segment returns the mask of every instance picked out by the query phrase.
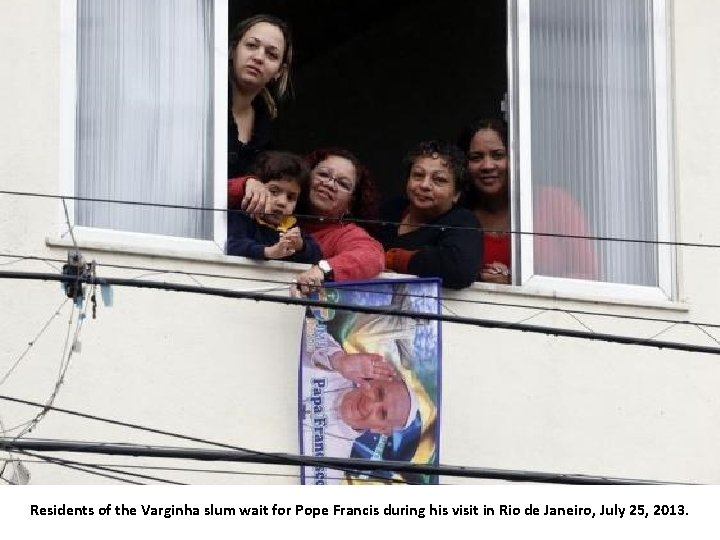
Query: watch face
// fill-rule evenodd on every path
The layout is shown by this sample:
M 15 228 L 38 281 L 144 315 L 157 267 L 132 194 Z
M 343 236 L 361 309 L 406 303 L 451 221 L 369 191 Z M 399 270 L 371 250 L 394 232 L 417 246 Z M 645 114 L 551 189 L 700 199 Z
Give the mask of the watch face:
M 322 260 L 318 262 L 318 266 L 321 270 L 322 272 L 326 274 L 331 272 L 332 270 L 328 262 L 324 260 Z

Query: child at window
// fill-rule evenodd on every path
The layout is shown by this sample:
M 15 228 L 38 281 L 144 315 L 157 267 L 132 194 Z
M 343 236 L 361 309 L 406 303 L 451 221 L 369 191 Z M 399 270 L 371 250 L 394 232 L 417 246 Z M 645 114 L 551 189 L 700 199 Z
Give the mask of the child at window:
M 247 257 L 260 260 L 275 259 L 304 263 L 315 264 L 322 258 L 320 248 L 310 236 L 301 232 L 300 228 L 296 225 L 296 218 L 292 215 L 301 193 L 309 185 L 309 170 L 300 157 L 286 152 L 269 151 L 259 155 L 251 171 L 251 176 L 266 184 L 271 200 L 270 213 L 250 215 L 235 211 L 228 212 L 228 231 L 227 254 Z

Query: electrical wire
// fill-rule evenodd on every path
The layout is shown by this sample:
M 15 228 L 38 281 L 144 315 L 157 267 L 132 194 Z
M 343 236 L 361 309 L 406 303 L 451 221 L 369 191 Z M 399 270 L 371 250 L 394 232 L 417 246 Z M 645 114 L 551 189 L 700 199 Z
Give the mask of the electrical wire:
M 165 447 L 122 443 L 107 443 L 53 440 L 26 440 L 12 441 L 0 438 L 0 448 L 12 448 L 45 452 L 69 452 L 144 457 L 187 459 L 205 461 L 223 461 L 257 463 L 261 464 L 326 467 L 332 469 L 347 467 L 363 471 L 392 471 L 396 474 L 405 473 L 413 475 L 453 476 L 480 479 L 508 480 L 519 482 L 579 484 L 657 484 L 657 481 L 605 477 L 601 476 L 563 474 L 528 471 L 514 471 L 474 467 L 422 464 L 403 461 L 382 461 L 352 458 L 322 457 L 301 456 L 292 454 L 266 453 L 259 455 L 254 451 L 250 452 L 192 448 Z
M 60 458 L 46 456 L 25 450 L 15 449 L 12 451 L 25 455 L 46 461 L 46 462 L 82 472 L 88 474 L 135 485 L 145 485 L 142 483 L 114 475 L 104 473 L 97 470 L 92 470 L 95 468 L 88 468 L 84 466 L 79 462 Z
M 159 483 L 177 485 L 186 485 L 184 483 L 139 473 L 120 470 L 113 465 L 83 462 L 72 460 L 62 459 L 63 462 L 91 469 L 128 476 L 139 479 L 153 481 Z M 29 451 L 17 451 L 20 453 L 33 457 L 42 461 L 47 461 L 52 464 L 60 464 L 58 463 L 53 463 L 47 460 L 47 456 L 43 456 Z M 52 458 L 56 460 L 61 458 Z
M 295 479 L 300 479 L 303 475 L 287 473 L 253 472 L 241 470 L 197 468 L 189 467 L 176 467 L 152 465 L 138 465 L 119 463 L 108 463 L 103 465 L 123 469 L 155 470 L 159 471 L 189 473 L 247 476 L 288 478 Z M 44 460 L 16 459 L 15 461 L 26 464 L 45 464 Z M 340 477 L 335 477 L 334 480 L 340 480 Z
M 243 299 L 296 306 L 324 308 L 369 314 L 397 316 L 432 321 L 439 321 L 491 329 L 500 329 L 571 338 L 584 339 L 629 345 L 719 355 L 720 347 L 713 347 L 676 342 L 651 340 L 614 334 L 595 333 L 569 329 L 500 321 L 470 317 L 460 317 L 439 313 L 417 312 L 381 307 L 353 305 L 301 298 L 297 298 L 225 289 L 116 278 L 99 278 L 86 276 L 81 278 L 82 282 L 87 284 L 124 286 L 138 288 L 202 294 L 217 297 Z M 76 277 L 42 273 L 0 271 L 0 278 L 28 280 L 67 281 L 75 280 Z
M 298 474 L 284 473 L 260 472 L 252 472 L 244 470 L 226 469 L 216 469 L 185 467 L 177 467 L 145 465 L 138 465 L 118 463 L 109 463 L 104 465 L 122 469 L 125 468 L 129 469 L 152 470 L 172 472 L 191 473 L 210 474 L 243 476 L 262 477 L 274 478 L 272 477 L 295 479 L 301 479 L 302 475 Z M 45 462 L 41 460 L 31 460 L 15 459 L 16 462 L 31 464 L 44 464 Z M 329 480 L 342 480 L 342 477 L 326 475 Z M 440 485 L 446 485 L 441 483 Z
M 576 239 L 591 240 L 601 242 L 614 242 L 677 247 L 705 248 L 720 249 L 720 244 L 711 243 L 685 242 L 658 240 L 635 239 L 607 236 L 596 236 L 498 229 L 484 229 L 480 227 L 445 225 L 422 223 L 406 223 L 417 228 L 436 228 L 444 230 L 478 230 L 492 233 L 539 237 Z M 171 209 L 229 213 L 242 211 L 234 209 L 163 203 L 104 198 L 97 198 L 18 191 L 0 190 L 3 195 L 89 202 L 151 207 Z M 398 226 L 402 223 L 385 220 L 352 218 L 332 219 L 314 215 L 297 214 L 294 216 L 305 221 L 354 223 L 360 225 L 385 226 Z M 254 215 L 259 216 L 268 215 L 257 211 Z
M 274 457 L 276 454 L 254 450 L 247 448 L 190 436 L 126 422 L 120 421 L 80 412 L 45 404 L 4 395 L 0 395 L 0 399 L 21 404 L 37 407 L 78 417 L 118 426 L 125 427 L 159 435 L 167 436 L 197 443 L 205 444 L 242 452 L 259 457 Z M 351 468 L 344 468 L 340 466 L 333 468 L 350 473 L 356 473 L 361 471 Z M 295 463 L 287 463 L 297 465 L 297 458 Z M 13 441 L 18 441 L 16 437 Z
M 51 323 L 55 320 L 69 300 L 69 298 L 65 298 L 51 316 L 44 324 L 36 335 L 29 341 L 27 346 L 0 380 L 0 386 L 3 385 L 26 356 L 38 340 L 45 332 L 50 327 Z
M 561 313 L 627 320 L 674 324 L 720 329 L 720 323 L 697 322 L 626 314 L 598 312 L 518 303 L 488 301 L 484 300 L 437 296 L 433 295 L 422 295 L 411 293 L 394 293 L 398 296 L 417 298 L 474 305 L 478 305 L 517 309 L 524 309 L 556 312 Z M 225 274 L 193 272 L 133 265 L 125 265 L 97 262 L 98 267 L 140 271 L 147 272 L 147 275 L 158 274 L 172 274 L 242 281 L 273 284 L 279 286 L 270 288 L 258 288 L 247 292 L 269 292 L 296 285 L 295 281 L 276 280 L 267 278 L 245 277 Z M 337 283 L 344 291 L 385 294 L 381 292 L 342 285 L 342 281 Z M 63 262 L 59 259 L 51 259 L 34 256 L 11 255 L 15 257 L 20 257 L 24 260 L 50 261 Z M 12 256 L 0 254 L 0 258 Z M 458 314 L 451 311 L 444 305 L 454 316 Z M 139 279 L 138 275 L 132 279 Z M 552 297 L 553 302 L 558 299 Z
M 78 308 L 78 315 L 72 340 L 70 342 L 70 335 L 74 310 L 71 311 L 68 323 L 68 328 L 63 349 L 58 375 L 50 397 L 46 401 L 46 407 L 52 406 L 64 382 L 66 373 L 71 361 L 79 335 L 86 313 L 88 296 L 84 295 L 81 307 Z M 17 440 L 33 430 L 46 414 L 49 409 L 45 408 L 29 421 L 12 427 L 8 431 L 22 430 L 15 437 Z

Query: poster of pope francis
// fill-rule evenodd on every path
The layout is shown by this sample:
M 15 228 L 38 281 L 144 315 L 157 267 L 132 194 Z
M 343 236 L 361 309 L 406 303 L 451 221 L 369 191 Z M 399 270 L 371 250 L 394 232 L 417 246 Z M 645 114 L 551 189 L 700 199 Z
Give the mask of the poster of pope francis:
M 441 363 L 441 327 L 439 321 L 429 321 L 421 315 L 440 313 L 439 282 L 434 279 L 407 279 L 344 283 L 325 288 L 315 297 L 321 301 L 337 304 L 339 308 L 307 308 L 305 316 L 299 378 L 299 420 L 301 453 L 306 456 L 352 458 L 409 462 L 421 464 L 438 464 Z M 435 476 L 387 471 L 337 470 L 319 466 L 307 466 L 302 470 L 302 482 L 308 484 L 401 483 L 437 483 Z M 349 306 L 377 307 L 383 313 L 358 313 Z

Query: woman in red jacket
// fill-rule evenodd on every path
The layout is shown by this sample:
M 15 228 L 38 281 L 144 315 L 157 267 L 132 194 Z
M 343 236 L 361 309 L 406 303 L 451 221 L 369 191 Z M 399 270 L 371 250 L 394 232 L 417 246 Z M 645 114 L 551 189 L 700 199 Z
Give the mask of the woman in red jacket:
M 473 212 L 484 230 L 483 251 L 483 263 L 478 277 L 480 281 L 511 284 L 511 224 L 509 186 L 509 164 L 507 146 L 507 130 L 504 122 L 496 119 L 481 119 L 473 122 L 465 128 L 459 139 L 459 146 L 466 152 L 468 173 L 471 184 L 464 203 Z M 533 189 L 533 231 L 538 234 L 534 237 L 534 273 L 539 275 L 593 280 L 599 275 L 597 257 L 592 241 L 586 238 L 589 234 L 584 213 L 578 202 L 566 191 L 557 186 L 545 185 Z
M 307 198 L 299 208 L 298 213 L 317 216 L 317 219 L 307 219 L 301 222 L 302 229 L 310 233 L 322 250 L 323 260 L 298 276 L 297 281 L 302 292 L 308 291 L 308 287 L 321 285 L 324 281 L 357 280 L 373 278 L 384 270 L 385 260 L 383 247 L 359 226 L 343 221 L 349 217 L 356 219 L 375 219 L 377 215 L 377 192 L 368 171 L 353 154 L 346 150 L 334 148 L 317 150 L 308 155 L 306 159 L 311 169 L 311 181 Z M 238 178 L 229 181 L 228 207 L 251 213 L 264 212 L 267 198 L 267 190 L 264 184 L 252 178 Z

